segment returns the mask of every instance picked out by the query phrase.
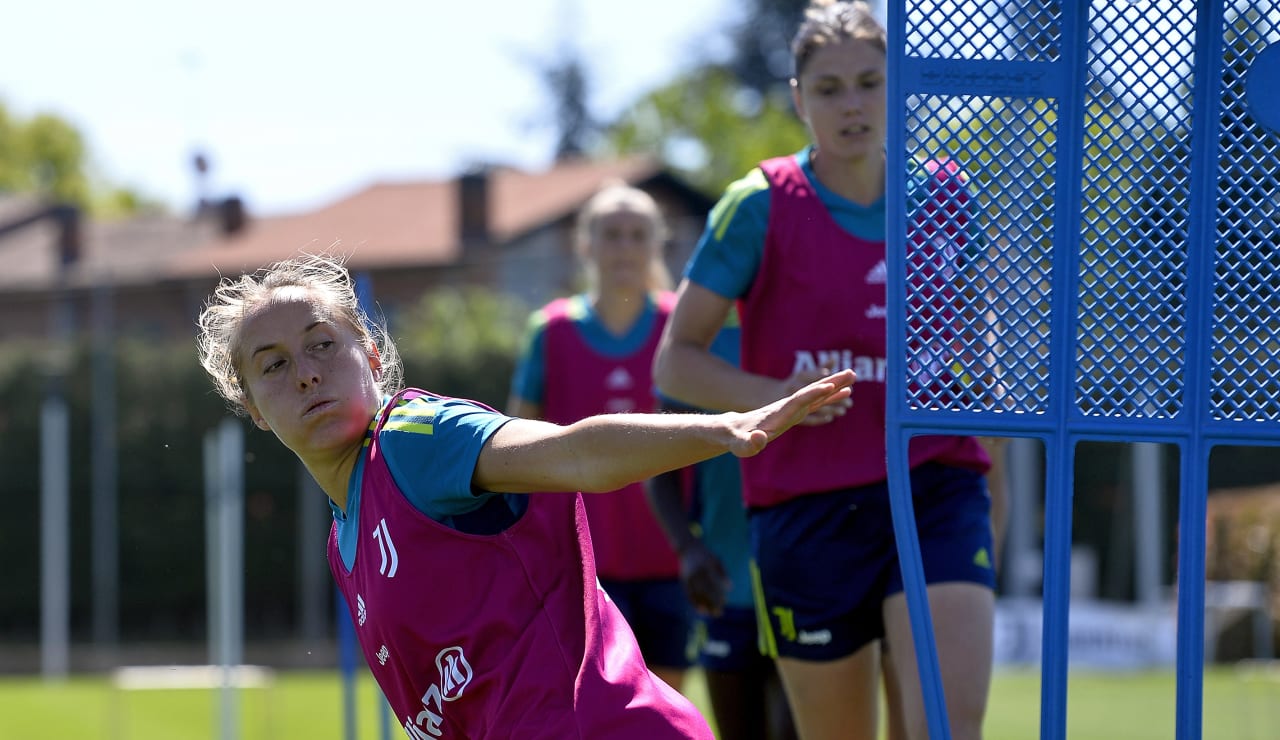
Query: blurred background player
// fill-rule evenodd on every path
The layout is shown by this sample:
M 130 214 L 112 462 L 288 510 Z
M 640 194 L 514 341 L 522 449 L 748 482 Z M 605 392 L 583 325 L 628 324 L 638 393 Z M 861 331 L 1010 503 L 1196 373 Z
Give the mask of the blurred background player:
M 644 191 L 622 184 L 607 184 L 579 212 L 574 241 L 586 273 L 587 292 L 553 301 L 531 315 L 525 347 L 517 366 L 507 410 L 513 415 L 567 424 L 597 413 L 656 412 L 652 370 L 654 354 L 674 301 L 663 257 L 668 228 L 655 200 Z M 587 514 L 594 542 L 597 572 L 605 589 L 630 623 L 651 670 L 679 690 L 690 662 L 687 646 L 693 616 L 680 588 L 678 560 L 649 508 L 642 483 L 636 483 L 610 496 L 587 499 Z
M 656 377 L 661 393 L 697 407 L 718 410 L 745 409 L 782 396 L 833 366 L 852 368 L 858 375 L 851 406 L 821 408 L 793 435 L 742 467 L 763 636 L 778 665 L 797 727 L 805 740 L 874 740 L 877 734 L 881 638 L 891 646 L 891 702 L 898 701 L 907 738 L 925 740 L 927 730 L 888 500 L 885 443 L 886 299 L 885 233 L 886 33 L 864 2 L 813 2 L 793 40 L 793 101 L 812 138 L 805 150 L 764 162 L 730 187 L 714 209 L 690 264 L 657 358 Z M 984 477 L 991 461 L 973 437 L 931 436 L 915 438 L 910 449 L 911 485 L 952 737 L 958 740 L 981 738 L 993 660 L 994 566 L 990 503 Z M 912 246 L 939 250 L 911 279 L 929 281 L 930 295 L 950 306 L 967 294 L 971 255 L 955 246 L 977 247 L 962 172 L 947 166 L 911 171 Z M 742 369 L 715 356 L 709 348 L 736 300 L 742 323 Z M 936 229 L 929 214 L 945 213 L 962 234 Z M 939 322 L 928 303 L 913 320 Z M 916 383 L 947 383 L 948 378 L 912 376 Z
M 751 588 L 749 536 L 738 458 L 721 455 L 684 470 L 661 474 L 649 480 L 646 489 L 655 514 L 680 558 L 680 577 L 687 597 L 697 612 L 693 648 L 704 673 L 718 736 L 722 740 L 794 740 L 796 734 L 772 657 L 762 654 Z M 739 327 L 735 310 L 712 344 L 711 352 L 736 366 L 739 360 Z M 689 408 L 663 399 L 663 410 L 685 411 Z

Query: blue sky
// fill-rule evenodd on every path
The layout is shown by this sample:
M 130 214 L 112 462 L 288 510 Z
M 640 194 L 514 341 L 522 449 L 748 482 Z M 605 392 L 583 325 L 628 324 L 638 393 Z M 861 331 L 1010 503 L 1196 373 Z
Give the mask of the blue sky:
M 731 0 L 647 0 L 639 4 L 596 0 L 491 0 L 487 2 L 377 0 L 361 3 L 225 0 L 197 3 L 186 0 L 124 0 L 110 4 L 80 0 L 10 1 L 0 12 L 0 101 L 20 117 L 48 111 L 70 120 L 86 137 L 94 173 L 111 182 L 133 187 L 180 210 L 194 202 L 197 190 L 190 164 L 192 150 L 203 147 L 213 164 L 207 187 L 213 196 L 239 192 L 257 214 L 285 213 L 318 205 L 376 181 L 448 176 L 470 163 L 489 160 L 533 169 L 547 164 L 553 132 L 536 124 L 550 115 L 537 75 L 526 59 L 551 59 L 564 41 L 572 36 L 592 69 L 596 114 L 608 116 L 701 57 L 718 52 L 713 38 L 737 21 Z

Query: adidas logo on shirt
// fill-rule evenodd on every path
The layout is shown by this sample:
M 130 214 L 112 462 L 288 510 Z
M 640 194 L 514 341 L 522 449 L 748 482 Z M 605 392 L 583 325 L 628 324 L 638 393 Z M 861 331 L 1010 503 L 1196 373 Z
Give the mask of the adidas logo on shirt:
M 634 382 L 631 376 L 624 367 L 617 367 L 606 377 L 605 384 L 607 389 L 612 390 L 623 390 L 633 388 Z
M 866 284 L 887 284 L 887 267 L 885 262 L 882 258 L 867 274 L 865 280 Z

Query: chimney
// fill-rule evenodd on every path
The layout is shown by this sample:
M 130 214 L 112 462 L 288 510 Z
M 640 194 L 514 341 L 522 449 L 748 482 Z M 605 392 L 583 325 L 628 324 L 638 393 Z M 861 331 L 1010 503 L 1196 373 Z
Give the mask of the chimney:
M 242 198 L 233 195 L 215 200 L 201 199 L 198 205 L 196 216 L 197 221 L 206 221 L 213 224 L 220 235 L 228 237 L 236 235 L 244 229 L 248 221 L 248 213 Z
M 82 221 L 80 212 L 75 206 L 65 205 L 54 206 L 52 216 L 59 225 L 60 229 L 58 244 L 60 264 L 65 267 L 79 260 L 82 249 Z
M 486 168 L 478 167 L 465 172 L 458 178 L 459 212 L 459 236 L 463 245 L 483 244 L 489 240 L 489 174 Z
M 230 236 L 239 232 L 246 226 L 247 214 L 243 200 L 237 196 L 231 196 L 221 200 L 218 204 L 219 227 L 224 235 Z

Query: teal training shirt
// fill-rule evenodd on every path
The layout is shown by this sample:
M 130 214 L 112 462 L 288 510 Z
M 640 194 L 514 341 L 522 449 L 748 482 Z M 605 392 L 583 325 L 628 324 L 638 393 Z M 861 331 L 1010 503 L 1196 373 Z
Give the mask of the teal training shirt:
M 504 503 L 508 516 L 518 516 L 528 502 L 524 495 L 493 493 L 473 490 L 471 480 L 480 451 L 491 435 L 511 418 L 467 400 L 429 396 L 412 399 L 393 409 L 379 436 L 380 447 L 393 478 L 406 499 L 428 517 L 460 530 L 479 534 L 493 528 L 467 518 L 496 499 Z M 359 521 L 360 488 L 366 456 L 362 453 L 349 480 L 346 514 L 330 500 L 344 566 L 350 569 L 354 563 Z
M 743 297 L 753 282 L 762 257 L 770 210 L 769 184 L 758 166 L 729 186 L 708 217 L 706 225 L 684 274 L 689 280 L 724 297 L 735 299 Z M 884 198 L 864 207 L 833 192 L 816 178 L 810 162 L 812 147 L 806 147 L 794 156 L 818 195 L 819 200 L 841 229 L 856 237 L 870 241 L 884 241 L 886 234 L 886 208 Z M 909 204 L 922 203 L 925 196 L 924 184 L 928 176 L 920 167 L 910 173 L 907 186 Z M 971 257 L 981 252 L 982 236 L 977 227 L 978 219 L 970 219 L 969 252 Z
M 657 317 L 657 305 L 650 295 L 642 312 L 626 333 L 620 336 L 611 333 L 593 310 L 587 295 L 575 295 L 570 300 L 569 315 L 586 344 L 594 351 L 606 357 L 627 357 L 641 350 L 647 341 Z M 524 346 L 512 380 L 512 395 L 531 403 L 543 404 L 545 385 L 545 357 L 544 334 L 546 319 L 545 308 L 533 312 L 529 319 Z

